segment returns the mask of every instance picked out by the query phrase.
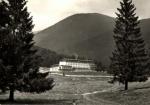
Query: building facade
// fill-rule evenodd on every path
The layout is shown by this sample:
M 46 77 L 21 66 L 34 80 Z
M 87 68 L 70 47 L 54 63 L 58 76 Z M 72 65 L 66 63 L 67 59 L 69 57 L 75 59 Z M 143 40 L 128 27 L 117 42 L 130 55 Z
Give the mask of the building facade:
M 50 72 L 59 72 L 59 65 L 57 64 L 50 67 Z
M 87 60 L 73 59 L 63 59 L 63 61 L 62 59 L 56 67 L 55 65 L 55 70 L 53 65 L 50 69 L 50 71 L 78 71 L 82 72 L 87 71 L 91 71 L 95 70 L 96 66 L 94 62 L 91 60 Z

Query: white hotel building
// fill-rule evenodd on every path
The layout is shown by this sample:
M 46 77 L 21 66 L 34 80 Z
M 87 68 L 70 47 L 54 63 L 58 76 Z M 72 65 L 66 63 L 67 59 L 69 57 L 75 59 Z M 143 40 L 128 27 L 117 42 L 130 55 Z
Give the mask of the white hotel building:
M 96 66 L 92 60 L 86 60 L 72 59 L 64 59 L 60 61 L 58 65 L 55 65 L 50 68 L 50 72 L 51 72 L 57 71 L 55 72 L 63 71 L 78 71 L 82 72 L 87 71 L 93 71 L 96 67 Z

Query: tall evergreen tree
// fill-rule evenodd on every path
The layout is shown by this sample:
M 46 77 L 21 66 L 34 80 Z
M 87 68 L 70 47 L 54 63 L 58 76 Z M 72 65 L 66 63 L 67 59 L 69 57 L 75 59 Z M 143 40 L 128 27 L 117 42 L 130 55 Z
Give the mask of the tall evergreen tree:
M 34 35 L 32 31 L 32 30 L 34 26 L 32 22 L 32 18 L 28 12 L 27 9 L 26 5 L 27 1 L 25 0 L 7 0 L 7 2 L 3 2 L 4 8 L 8 11 L 3 13 L 7 13 L 6 17 L 10 19 L 9 23 L 6 23 L 7 35 L 5 43 L 0 45 L 3 45 L 2 48 L 5 52 L 2 52 L 3 57 L 1 57 L 3 65 L 0 67 L 4 67 L 6 72 L 5 79 L 2 80 L 5 81 L 5 88 L 11 91 L 10 92 L 9 100 L 12 101 L 14 100 L 14 90 L 18 90 L 22 92 L 36 92 L 38 93 L 43 92 L 47 90 L 52 89 L 53 85 L 53 79 L 49 78 L 46 78 L 47 75 L 43 75 L 38 73 L 40 60 L 39 62 L 39 57 L 35 55 L 36 51 L 37 50 L 33 50 L 34 43 L 33 39 Z M 5 18 L 2 19 L 5 20 Z M 4 71 L 2 68 L 1 71 L 3 70 Z
M 114 31 L 115 35 L 113 36 L 116 44 L 116 48 L 114 52 L 113 51 L 113 56 L 111 59 L 112 62 L 111 67 L 113 68 L 114 80 L 116 80 L 124 84 L 125 84 L 125 90 L 129 89 L 128 88 L 128 82 L 132 82 L 137 81 L 141 82 L 147 80 L 148 65 L 148 61 L 149 59 L 146 53 L 145 48 L 145 44 L 140 32 L 138 16 L 137 18 L 135 11 L 136 9 L 133 3 L 132 4 L 132 0 L 123 0 L 120 2 L 121 8 L 118 8 L 119 13 L 116 13 L 117 17 L 116 19 L 116 23 Z
M 8 12 L 6 7 L 5 9 L 5 4 L 4 2 L 0 2 L 0 17 L 1 15 L 0 20 L 0 78 L 1 76 L 0 81 L 0 89 L 4 92 L 6 89 L 6 84 L 4 80 L 5 78 L 6 80 L 6 71 L 7 67 L 4 66 L 3 58 L 5 58 L 5 54 L 8 53 L 5 48 L 5 47 L 8 48 L 6 47 L 8 40 L 8 28 L 7 30 L 8 26 L 9 22 L 10 22 L 10 18 L 8 16 Z

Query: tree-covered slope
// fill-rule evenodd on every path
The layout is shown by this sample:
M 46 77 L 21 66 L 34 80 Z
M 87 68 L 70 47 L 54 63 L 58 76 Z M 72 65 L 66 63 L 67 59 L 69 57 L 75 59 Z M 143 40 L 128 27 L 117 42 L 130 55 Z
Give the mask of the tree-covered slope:
M 77 14 L 69 17 L 46 29 L 36 34 L 34 40 L 36 41 L 36 45 L 44 48 L 49 49 L 58 53 L 67 54 L 71 55 L 78 54 L 79 56 L 83 56 L 101 61 L 105 64 L 109 64 L 109 57 L 110 57 L 114 47 L 113 36 L 113 32 L 115 20 L 114 18 L 99 14 L 93 13 L 89 13 L 91 14 Z M 146 20 L 141 20 L 141 30 L 147 43 L 150 43 L 149 38 L 150 40 L 149 35 L 150 31 L 148 28 L 149 24 L 150 26 L 150 20 L 148 19 L 144 19 Z

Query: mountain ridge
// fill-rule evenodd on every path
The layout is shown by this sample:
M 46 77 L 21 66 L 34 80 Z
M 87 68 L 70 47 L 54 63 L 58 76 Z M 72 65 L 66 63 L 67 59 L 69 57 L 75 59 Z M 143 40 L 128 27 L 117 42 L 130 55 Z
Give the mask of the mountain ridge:
M 115 18 L 114 18 L 104 15 L 96 13 L 90 13 L 86 14 L 76 14 L 71 16 L 64 19 L 52 26 L 43 30 L 36 34 L 34 40 L 36 41 L 36 45 L 45 48 L 55 51 L 58 53 L 67 54 L 72 55 L 77 54 L 80 56 L 84 56 L 91 59 L 95 59 L 101 61 L 105 64 L 109 64 L 109 58 L 114 48 L 113 35 L 113 30 L 115 23 Z M 140 31 L 144 34 L 144 38 L 146 41 L 146 43 L 150 43 L 149 39 L 150 39 L 148 35 L 150 32 L 147 28 L 150 24 L 150 20 L 149 22 L 146 21 L 150 19 L 143 19 L 145 20 L 140 20 L 141 22 L 140 27 L 141 25 L 142 31 Z

